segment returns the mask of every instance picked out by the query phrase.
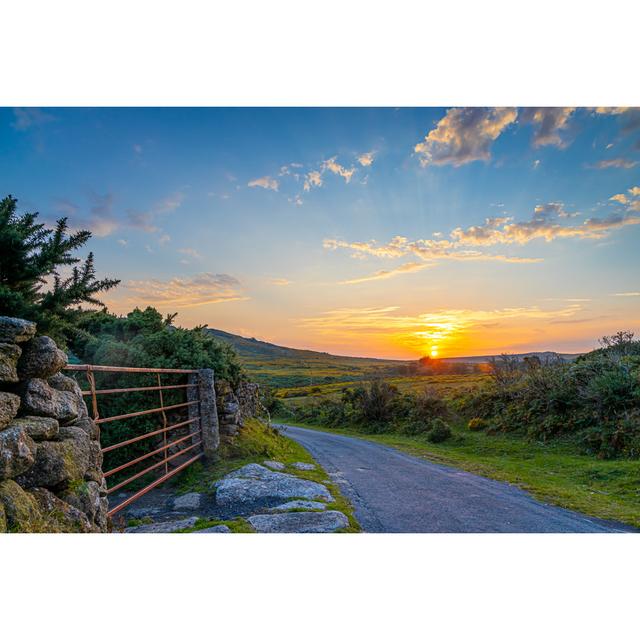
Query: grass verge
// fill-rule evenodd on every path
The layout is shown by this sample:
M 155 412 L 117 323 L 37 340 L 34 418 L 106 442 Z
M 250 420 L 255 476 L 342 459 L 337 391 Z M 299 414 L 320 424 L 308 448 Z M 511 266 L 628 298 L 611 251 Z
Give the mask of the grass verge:
M 355 429 L 329 428 L 283 420 L 282 423 L 351 436 L 390 446 L 412 455 L 438 463 L 456 467 L 479 475 L 515 484 L 542 501 L 604 519 L 618 521 L 640 528 L 640 460 L 602 460 L 576 453 L 571 444 L 559 442 L 548 443 L 532 442 L 517 436 L 503 435 L 489 436 L 482 432 L 470 432 L 462 424 L 452 425 L 453 438 L 441 443 L 429 443 L 424 437 L 395 434 L 366 434 Z
M 202 493 L 212 493 L 214 482 L 234 470 L 250 463 L 261 463 L 267 460 L 274 460 L 287 465 L 283 472 L 305 479 L 324 484 L 336 500 L 327 507 L 343 512 L 349 520 L 349 525 L 340 532 L 360 532 L 360 527 L 353 514 L 353 508 L 349 501 L 341 494 L 338 487 L 304 447 L 257 419 L 245 420 L 245 424 L 236 437 L 220 446 L 218 459 L 209 463 L 195 463 L 182 472 L 176 482 L 177 493 L 197 492 Z M 218 524 L 225 524 L 236 532 L 232 524 L 236 521 L 205 521 L 196 523 L 195 527 L 204 528 Z M 313 463 L 316 468 L 312 470 L 300 470 L 290 466 L 295 462 Z M 249 529 L 250 525 L 243 520 Z

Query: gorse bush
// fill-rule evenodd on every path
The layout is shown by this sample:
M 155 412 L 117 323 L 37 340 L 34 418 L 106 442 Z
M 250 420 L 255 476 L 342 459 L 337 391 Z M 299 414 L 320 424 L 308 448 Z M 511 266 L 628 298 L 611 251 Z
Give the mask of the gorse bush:
M 439 443 L 451 438 L 452 434 L 450 426 L 443 420 L 439 418 L 435 418 L 430 424 L 430 428 L 428 431 L 426 436 L 428 441 L 434 443 Z
M 535 358 L 521 363 L 505 358 L 493 363 L 492 383 L 463 399 L 459 406 L 462 412 L 472 418 L 491 419 L 493 429 L 506 432 L 519 432 L 543 441 L 558 437 L 574 437 L 589 452 L 604 458 L 620 456 L 637 458 L 640 454 L 640 341 L 634 340 L 631 332 L 620 332 L 614 336 L 602 338 L 601 348 L 579 357 L 572 364 L 555 359 L 544 363 Z

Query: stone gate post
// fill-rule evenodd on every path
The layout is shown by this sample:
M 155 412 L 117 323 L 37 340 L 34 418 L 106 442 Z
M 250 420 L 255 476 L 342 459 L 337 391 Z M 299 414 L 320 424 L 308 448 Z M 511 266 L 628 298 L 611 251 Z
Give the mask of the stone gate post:
M 189 418 L 199 417 L 202 430 L 202 441 L 204 453 L 207 458 L 211 458 L 219 446 L 220 440 L 214 381 L 214 371 L 210 369 L 201 369 L 196 373 L 189 375 L 189 383 L 198 386 L 188 388 L 188 401 L 200 400 L 200 404 L 189 406 Z M 193 423 L 191 427 L 193 432 L 198 429 L 198 423 Z

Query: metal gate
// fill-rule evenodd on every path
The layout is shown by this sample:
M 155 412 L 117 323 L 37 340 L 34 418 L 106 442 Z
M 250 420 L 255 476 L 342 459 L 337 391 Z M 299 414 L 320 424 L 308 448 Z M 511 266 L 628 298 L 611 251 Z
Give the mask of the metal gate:
M 100 426 L 104 476 L 107 482 L 107 496 L 133 484 L 134 492 L 109 509 L 108 515 L 112 516 L 151 490 L 203 457 L 199 385 L 188 378 L 193 374 L 198 374 L 198 370 L 149 368 L 117 367 L 81 364 L 67 366 L 66 370 L 86 373 L 86 381 L 82 394 L 90 399 L 90 410 L 95 423 Z M 157 393 L 157 404 L 135 411 L 103 416 L 101 412 L 101 405 L 115 403 L 106 401 L 116 395 L 135 394 L 138 400 L 150 393 Z M 146 386 L 130 386 L 118 388 L 101 388 L 96 379 L 96 374 L 104 374 L 108 378 L 133 375 L 137 378 L 153 376 L 153 383 Z M 109 438 L 109 426 L 118 421 L 133 420 L 137 421 L 137 428 L 129 430 L 124 439 L 116 442 Z M 180 379 L 170 384 L 163 384 L 162 376 Z M 177 394 L 183 397 L 172 399 L 169 404 L 164 403 L 168 391 L 173 397 Z M 118 451 L 117 463 L 110 463 L 109 458 Z M 188 395 L 189 389 L 194 389 L 189 395 L 198 397 L 190 400 Z M 108 446 L 102 446 L 105 440 L 109 441 Z M 150 483 L 144 476 L 152 476 Z M 189 415 L 184 419 L 185 410 Z

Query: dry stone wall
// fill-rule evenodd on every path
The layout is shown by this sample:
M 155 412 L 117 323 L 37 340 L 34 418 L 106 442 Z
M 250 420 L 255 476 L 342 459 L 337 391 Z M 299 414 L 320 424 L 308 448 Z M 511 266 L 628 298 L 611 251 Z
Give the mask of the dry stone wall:
M 219 430 L 221 436 L 232 437 L 238 434 L 246 419 L 257 416 L 260 408 L 259 395 L 259 385 L 243 381 L 234 390 L 228 382 L 223 380 L 216 380 L 215 384 L 218 413 Z
M 36 335 L 36 324 L 24 320 L 0 316 L 0 532 L 103 532 L 107 530 L 107 502 L 98 427 L 89 416 L 79 387 L 73 379 L 60 373 L 67 363 L 66 355 L 50 337 Z

